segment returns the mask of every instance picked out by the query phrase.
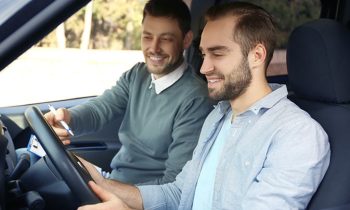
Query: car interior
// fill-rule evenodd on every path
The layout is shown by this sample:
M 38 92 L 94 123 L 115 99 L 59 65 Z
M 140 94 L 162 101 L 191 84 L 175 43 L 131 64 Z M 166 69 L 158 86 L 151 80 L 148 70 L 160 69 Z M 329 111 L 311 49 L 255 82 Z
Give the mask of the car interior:
M 345 0 L 321 0 L 321 13 L 319 19 L 300 25 L 294 29 L 289 38 L 287 48 L 287 66 L 288 74 L 268 77 L 269 82 L 287 84 L 290 99 L 307 112 L 322 125 L 329 137 L 331 148 L 331 160 L 329 168 L 320 186 L 308 205 L 308 210 L 350 210 L 350 204 L 350 141 L 350 131 L 347 127 L 350 123 L 350 83 L 347 81 L 349 77 L 350 55 L 350 2 Z M 47 103 L 40 103 L 9 107 L 0 107 L 0 210 L 23 209 L 74 209 L 83 204 L 100 202 L 88 187 L 87 182 L 92 179 L 72 153 L 77 154 L 98 165 L 104 170 L 108 171 L 110 161 L 120 147 L 118 136 L 118 130 L 122 117 L 108 124 L 105 128 L 98 132 L 72 138 L 73 142 L 70 146 L 64 147 L 50 127 L 43 118 L 42 114 L 48 111 Z M 90 0 L 54 0 L 46 1 L 32 0 L 0 24 L 0 71 L 70 16 L 87 4 Z M 192 0 L 191 4 L 192 24 L 194 39 L 192 46 L 185 52 L 185 57 L 198 72 L 202 62 L 198 47 L 200 39 L 200 34 L 204 24 L 203 14 L 206 9 L 215 4 L 220 4 L 230 0 Z M 29 157 L 24 155 L 17 159 L 14 149 L 26 147 L 31 134 L 36 134 L 47 154 L 33 165 L 30 165 Z M 49 102 L 56 107 L 70 107 L 83 103 L 91 97 Z

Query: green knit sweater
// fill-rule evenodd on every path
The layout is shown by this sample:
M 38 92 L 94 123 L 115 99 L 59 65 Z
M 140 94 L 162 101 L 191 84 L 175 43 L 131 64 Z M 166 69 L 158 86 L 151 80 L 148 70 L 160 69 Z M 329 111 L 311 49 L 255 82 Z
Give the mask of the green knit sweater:
M 110 89 L 105 91 L 102 95 L 93 99 L 82 105 L 77 106 L 70 109 L 72 118 L 71 125 L 76 134 L 100 130 L 107 123 L 119 116 L 124 115 L 123 121 L 119 130 L 119 138 L 122 146 L 111 162 L 112 178 L 123 182 L 137 184 L 160 184 L 172 182 L 187 161 L 191 159 L 193 150 L 196 146 L 202 125 L 207 115 L 212 109 L 212 103 L 209 99 L 205 82 L 192 71 L 191 67 L 187 68 L 181 78 L 172 85 L 157 95 L 154 88 L 150 88 L 151 76 L 147 69 L 145 63 L 138 63 L 130 70 L 124 73 L 114 86 Z

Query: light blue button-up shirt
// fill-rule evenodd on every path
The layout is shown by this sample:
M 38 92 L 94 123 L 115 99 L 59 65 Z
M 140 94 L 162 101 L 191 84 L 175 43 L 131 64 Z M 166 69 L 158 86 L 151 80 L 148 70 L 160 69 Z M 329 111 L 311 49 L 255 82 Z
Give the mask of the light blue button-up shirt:
M 322 179 L 328 167 L 330 158 L 330 149 L 327 135 L 319 124 L 287 98 L 287 90 L 285 86 L 271 85 L 273 92 L 261 99 L 244 112 L 235 117 L 233 133 L 227 140 L 217 168 L 211 209 L 250 210 L 288 210 L 305 209 L 312 196 Z M 221 101 L 209 115 L 204 123 L 198 144 L 194 152 L 192 160 L 185 165 L 182 171 L 177 177 L 175 182 L 163 185 L 140 186 L 139 189 L 141 193 L 145 209 L 191 210 L 197 182 L 203 163 L 223 124 L 225 113 L 231 110 L 229 101 Z
M 230 131 L 233 125 L 231 124 L 232 116 L 232 112 L 228 112 L 225 117 L 222 128 L 208 154 L 204 162 L 198 179 L 194 196 L 194 200 L 192 210 L 203 210 L 208 208 L 208 206 L 212 206 L 212 199 L 214 190 L 214 186 L 216 178 L 216 171 L 224 147 L 227 139 L 229 139 L 227 135 L 231 135 Z

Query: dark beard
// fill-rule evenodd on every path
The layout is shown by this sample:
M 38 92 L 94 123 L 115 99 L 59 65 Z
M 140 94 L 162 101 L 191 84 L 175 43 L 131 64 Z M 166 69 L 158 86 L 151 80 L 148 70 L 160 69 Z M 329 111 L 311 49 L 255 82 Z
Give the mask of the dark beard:
M 217 101 L 226 100 L 233 100 L 244 94 L 246 90 L 249 86 L 251 82 L 252 78 L 251 72 L 248 63 L 247 59 L 243 59 L 239 66 L 238 67 L 233 69 L 232 72 L 226 79 L 223 88 L 219 90 L 220 91 L 215 94 L 215 93 L 213 89 L 209 89 L 209 95 L 212 99 Z M 224 77 L 223 75 L 220 76 Z

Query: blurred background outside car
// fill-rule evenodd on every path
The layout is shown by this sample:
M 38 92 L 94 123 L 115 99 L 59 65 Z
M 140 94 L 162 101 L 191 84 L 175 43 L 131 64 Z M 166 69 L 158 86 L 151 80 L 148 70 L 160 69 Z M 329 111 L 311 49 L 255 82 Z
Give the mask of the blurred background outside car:
M 104 90 L 114 85 L 121 74 L 129 69 L 138 61 L 143 61 L 143 56 L 140 50 L 140 43 L 142 12 L 146 0 L 93 0 L 84 8 L 58 27 L 49 35 L 25 53 L 0 73 L 0 89 L 5 100 L 0 101 L 0 107 L 23 105 L 30 103 L 46 102 L 99 95 Z M 289 34 L 294 27 L 302 23 L 320 17 L 320 0 L 248 0 L 263 7 L 274 15 L 279 25 L 278 45 L 267 75 L 280 75 L 287 74 L 285 59 L 285 50 Z M 12 92 L 7 94 L 5 89 L 18 90 L 18 94 Z M 15 84 L 22 84 L 22 87 L 12 88 Z M 6 7 L 6 2 L 11 0 L 4 0 L 2 7 Z M 191 0 L 186 0 L 187 5 L 191 4 Z M 23 88 L 27 94 L 23 95 Z M 21 82 L 12 82 L 16 80 Z

